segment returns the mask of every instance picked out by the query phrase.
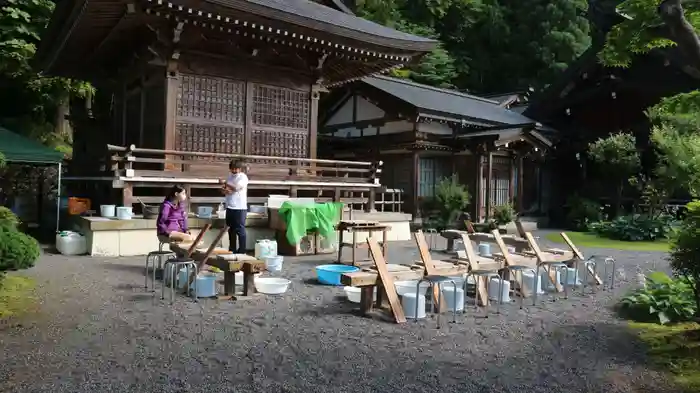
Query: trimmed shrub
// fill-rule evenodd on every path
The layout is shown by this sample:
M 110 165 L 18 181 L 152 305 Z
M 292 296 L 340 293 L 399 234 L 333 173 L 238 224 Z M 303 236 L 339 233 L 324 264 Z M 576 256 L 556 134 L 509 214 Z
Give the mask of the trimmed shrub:
M 600 236 L 615 240 L 632 241 L 653 241 L 668 238 L 673 229 L 673 218 L 668 215 L 662 215 L 654 217 L 636 214 L 637 215 L 620 216 L 611 221 L 602 221 L 588 225 L 590 230 Z
M 40 256 L 41 250 L 37 241 L 32 237 L 7 226 L 0 226 L 0 274 L 6 271 L 11 271 L 25 269 L 32 267 Z

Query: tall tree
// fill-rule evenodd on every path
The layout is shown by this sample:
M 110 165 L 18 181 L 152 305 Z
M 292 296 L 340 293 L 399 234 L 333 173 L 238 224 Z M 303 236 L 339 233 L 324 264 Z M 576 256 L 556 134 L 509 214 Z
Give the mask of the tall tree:
M 605 48 L 601 53 L 600 57 L 605 64 L 616 66 L 628 66 L 635 54 L 642 54 L 658 48 L 677 46 L 683 54 L 686 65 L 692 69 L 696 75 L 700 76 L 700 39 L 697 32 L 700 28 L 700 2 L 696 1 L 670 0 L 626 0 L 617 7 L 618 12 L 627 19 L 614 27 L 608 37 Z
M 30 62 L 36 51 L 37 45 L 54 9 L 54 3 L 49 0 L 7 0 L 0 8 L 0 83 L 3 87 L 0 91 L 0 124 L 19 132 L 27 134 L 43 142 L 68 149 L 70 142 L 70 134 L 65 133 L 63 117 L 70 95 L 84 95 L 92 89 L 89 84 L 62 78 L 51 78 L 43 76 L 32 69 Z

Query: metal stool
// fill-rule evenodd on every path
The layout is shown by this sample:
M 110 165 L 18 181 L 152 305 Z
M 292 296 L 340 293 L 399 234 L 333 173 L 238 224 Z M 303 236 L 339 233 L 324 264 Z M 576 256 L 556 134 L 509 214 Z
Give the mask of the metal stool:
M 454 304 L 453 313 L 453 323 L 456 322 L 457 304 L 457 287 L 454 279 L 445 276 L 433 275 L 423 277 L 417 284 L 416 297 L 416 305 L 415 309 L 414 320 L 418 321 L 418 315 L 420 291 L 420 284 L 425 281 L 429 282 L 431 285 L 431 294 L 434 294 L 434 289 L 437 284 L 438 291 L 438 299 L 432 299 L 431 309 L 437 306 L 437 328 L 440 329 L 441 304 L 444 296 L 442 294 L 442 284 L 450 281 L 453 285 L 454 291 L 453 306 Z
M 614 258 L 609 256 L 605 256 L 593 255 L 584 262 L 584 270 L 585 268 L 584 279 L 582 285 L 582 293 L 585 294 L 586 286 L 590 277 L 596 278 L 595 277 L 598 271 L 597 266 L 598 266 L 598 262 L 603 261 L 603 277 L 601 277 L 603 291 L 606 291 L 606 279 L 610 276 L 610 290 L 614 290 L 614 279 L 616 266 L 616 262 Z M 592 267 L 593 273 L 589 272 L 588 267 Z M 608 273 L 609 266 L 611 269 L 611 274 Z
M 177 280 L 179 272 L 183 267 L 187 269 L 187 277 L 190 278 L 190 268 L 192 268 L 196 277 L 198 273 L 197 265 L 193 259 L 185 257 L 179 257 L 177 258 L 172 258 L 167 261 L 164 266 L 164 284 L 162 287 L 161 300 L 164 300 L 165 288 L 165 279 L 169 277 L 170 278 L 171 290 L 170 303 L 173 304 L 175 295 L 175 288 L 177 285 Z M 197 282 L 195 277 L 194 284 L 193 302 L 197 302 Z M 189 281 L 186 285 L 187 294 L 189 295 L 190 288 L 189 287 Z
M 519 272 L 520 274 L 519 290 L 520 290 L 519 296 L 520 300 L 520 309 L 523 309 L 524 297 L 523 287 L 524 285 L 524 272 L 532 272 L 534 276 L 533 306 L 536 305 L 537 297 L 537 291 L 539 284 L 539 276 L 536 269 L 532 267 L 523 265 L 511 265 L 504 268 L 513 275 Z M 499 276 L 500 280 L 499 283 L 499 287 L 497 313 L 500 313 L 500 307 L 502 303 L 502 295 L 504 282 L 504 278 L 501 276 Z
M 488 293 L 490 282 L 490 278 L 494 276 L 498 276 L 497 270 L 472 270 L 467 273 L 467 277 L 464 282 L 465 302 L 466 304 L 466 295 L 468 282 L 470 276 L 474 282 L 475 288 L 475 298 L 474 305 L 477 310 L 479 309 L 479 301 L 480 297 L 478 285 L 481 278 L 486 278 L 486 283 L 487 299 L 481 299 L 487 307 L 489 303 L 488 298 Z M 466 312 L 466 308 L 462 312 Z M 486 317 L 488 317 L 488 309 L 487 313 Z
M 171 251 L 163 251 L 162 249 L 163 243 L 161 243 L 158 251 L 153 251 L 148 254 L 145 261 L 145 284 L 144 286 L 145 290 L 148 290 L 148 269 L 152 264 L 152 288 L 151 292 L 155 292 L 156 270 L 161 268 L 162 262 L 162 258 L 166 257 L 166 260 L 172 258 L 176 258 L 176 254 Z M 157 268 L 156 265 L 156 260 L 157 262 Z
M 424 230 L 424 233 L 429 234 L 430 239 L 429 244 L 429 251 L 433 251 L 435 248 L 436 238 L 438 234 L 438 231 L 434 228 L 428 228 Z
M 569 270 L 568 264 L 562 262 L 556 261 L 547 261 L 541 262 L 538 266 L 537 275 L 539 275 L 539 268 L 543 268 L 547 273 L 548 277 L 551 273 L 552 269 L 554 269 L 556 274 L 556 272 L 561 272 L 562 268 L 565 271 L 563 289 L 564 287 L 564 298 L 568 299 Z

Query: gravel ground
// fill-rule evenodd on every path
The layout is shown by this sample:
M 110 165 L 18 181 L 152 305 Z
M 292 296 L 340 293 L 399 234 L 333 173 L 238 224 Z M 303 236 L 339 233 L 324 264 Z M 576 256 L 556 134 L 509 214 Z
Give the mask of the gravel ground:
M 644 348 L 612 314 L 609 308 L 634 278 L 638 264 L 644 269 L 665 266 L 662 253 L 595 250 L 595 254 L 612 254 L 626 273 L 617 289 L 555 302 L 549 301 L 520 310 L 516 305 L 505 306 L 500 314 L 478 319 L 472 310 L 437 331 L 434 320 L 398 325 L 375 318 L 358 317 L 354 306 L 341 300 L 342 289 L 315 285 L 313 266 L 328 262 L 332 257 L 287 258 L 283 275 L 293 281 L 291 291 L 283 297 L 258 297 L 234 302 L 201 301 L 202 308 L 180 297 L 173 308 L 143 290 L 143 258 L 119 258 L 109 259 L 47 255 L 28 273 L 38 279 L 42 313 L 23 322 L 21 326 L 0 331 L 0 349 L 5 354 L 0 366 L 0 391 L 15 392 L 386 392 L 555 392 L 673 392 L 664 375 L 649 368 L 644 359 Z M 389 261 L 399 263 L 419 258 L 411 242 L 391 244 Z

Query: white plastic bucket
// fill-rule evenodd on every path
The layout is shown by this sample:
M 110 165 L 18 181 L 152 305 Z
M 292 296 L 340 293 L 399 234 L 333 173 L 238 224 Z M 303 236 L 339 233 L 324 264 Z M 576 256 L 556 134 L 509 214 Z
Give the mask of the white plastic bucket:
M 416 310 L 416 296 L 415 292 L 413 293 L 407 293 L 402 296 L 402 305 L 406 318 L 416 318 L 415 312 Z M 425 309 L 426 301 L 425 295 L 419 295 L 418 300 L 418 314 L 417 318 L 421 319 L 426 317 L 426 313 Z
M 269 257 L 265 259 L 265 261 L 266 269 L 271 272 L 278 272 L 282 270 L 283 261 L 283 257 L 281 256 L 275 256 L 273 257 Z
M 572 286 L 578 286 L 582 285 L 582 283 L 578 275 L 578 271 L 574 268 L 568 268 L 568 281 L 567 285 Z M 567 279 L 565 278 L 567 277 L 562 277 L 562 281 L 559 281 L 563 284 L 564 284 L 563 280 Z
M 501 295 L 500 300 L 503 303 L 509 303 L 511 300 L 509 296 L 510 288 L 510 282 L 506 280 L 502 280 L 497 277 L 492 277 L 489 282 L 488 294 L 489 300 L 494 301 L 499 301 L 499 297 L 498 295 L 500 282 L 503 282 Z
M 86 238 L 82 235 L 78 233 L 69 231 L 64 231 L 56 234 L 56 250 L 63 255 L 82 255 L 87 253 L 87 245 Z
M 535 285 L 535 279 L 536 275 L 532 272 L 522 272 L 523 277 L 522 278 L 522 283 L 528 293 L 533 293 Z M 544 291 L 542 289 L 542 278 L 537 282 L 537 294 L 544 294 Z
M 414 294 L 418 291 L 417 290 L 418 280 L 409 280 L 405 281 L 396 281 L 394 282 L 398 296 L 403 296 L 409 293 Z M 426 294 L 429 287 L 430 287 L 430 282 L 425 281 L 420 284 L 420 292 L 423 296 Z
M 479 243 L 478 246 L 478 252 L 480 256 L 487 257 L 491 256 L 491 248 L 489 243 Z
M 254 254 L 256 259 L 265 260 L 265 259 L 277 256 L 277 245 L 276 241 L 264 239 L 256 242 L 255 247 L 255 252 Z
M 446 308 L 449 312 L 455 309 L 454 301 L 455 289 L 452 284 L 448 282 L 442 284 L 442 292 L 441 296 L 445 297 L 440 301 L 446 301 Z M 456 310 L 461 312 L 464 308 L 464 290 L 457 285 L 456 291 L 457 299 Z
M 127 207 L 121 206 L 116 208 L 116 215 L 119 220 L 130 220 L 132 217 L 132 207 Z
M 116 206 L 114 205 L 101 205 L 100 208 L 100 213 L 102 217 L 110 218 L 114 218 L 116 214 L 115 212 L 116 210 Z

